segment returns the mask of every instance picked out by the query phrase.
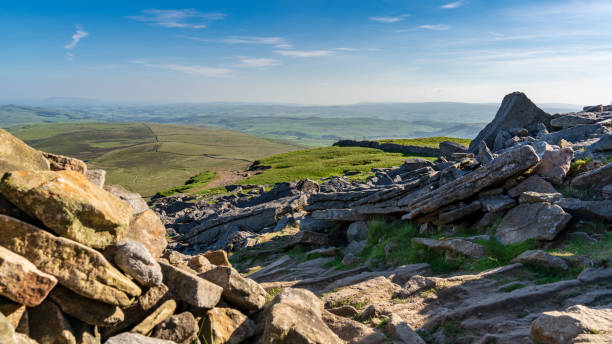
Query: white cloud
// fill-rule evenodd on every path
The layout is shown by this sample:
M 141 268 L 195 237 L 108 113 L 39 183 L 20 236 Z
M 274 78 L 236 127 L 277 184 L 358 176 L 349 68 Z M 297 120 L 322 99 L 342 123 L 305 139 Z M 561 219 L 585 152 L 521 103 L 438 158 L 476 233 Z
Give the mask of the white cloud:
M 337 47 L 339 48 L 335 48 L 333 49 L 339 51 L 343 51 L 352 52 L 359 51 L 360 49 L 348 47 Z
M 77 26 L 76 28 L 76 32 L 72 35 L 72 41 L 64 47 L 65 49 L 72 50 L 76 47 L 80 40 L 90 35 L 89 34 L 89 33 L 84 31 L 81 27 Z
M 281 44 L 277 44 L 275 47 L 275 48 L 282 49 L 288 49 L 293 47 L 293 45 L 285 43 Z
M 429 30 L 440 31 L 447 30 L 451 28 L 449 25 L 443 24 L 436 24 L 434 25 L 424 25 L 418 26 L 418 28 L 423 29 Z
M 280 65 L 280 60 L 276 59 L 268 58 L 254 58 L 243 56 L 239 56 L 240 66 L 244 67 L 259 68 Z
M 196 37 L 192 36 L 178 35 L 177 37 L 191 40 L 195 41 L 206 42 L 214 42 L 232 44 L 252 44 L 271 45 L 275 45 L 276 48 L 290 48 L 293 46 L 288 43 L 286 39 L 282 37 L 269 37 L 247 36 L 232 36 L 224 38 L 217 39 Z
M 131 19 L 143 22 L 149 22 L 155 25 L 170 28 L 179 28 L 202 29 L 207 27 L 207 22 L 215 20 L 221 20 L 225 18 L 226 14 L 213 12 L 209 13 L 204 13 L 194 9 L 167 10 L 155 9 L 142 10 L 142 15 L 127 17 Z
M 454 9 L 459 7 L 463 5 L 463 2 L 461 1 L 456 1 L 454 2 L 453 2 L 440 6 L 441 9 Z
M 382 16 L 370 17 L 369 19 L 376 22 L 383 23 L 393 23 L 401 21 L 405 18 L 410 16 L 410 14 L 402 14 L 404 15 L 394 16 Z
M 208 77 L 215 78 L 225 78 L 233 76 L 234 71 L 230 69 L 193 65 L 167 64 L 155 64 L 147 63 L 141 59 L 129 61 L 132 63 L 139 64 L 143 65 L 147 67 L 164 69 L 174 71 L 180 72 L 185 74 Z
M 304 58 L 315 57 L 319 57 L 330 56 L 334 54 L 334 52 L 330 50 L 313 50 L 309 51 L 287 50 L 275 50 L 274 52 L 283 56 L 290 56 Z

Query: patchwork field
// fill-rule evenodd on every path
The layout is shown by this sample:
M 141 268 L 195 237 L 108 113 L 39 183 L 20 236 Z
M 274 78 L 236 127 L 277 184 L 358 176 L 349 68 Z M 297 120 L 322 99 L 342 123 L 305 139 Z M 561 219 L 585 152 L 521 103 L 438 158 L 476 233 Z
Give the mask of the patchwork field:
M 91 168 L 101 168 L 107 170 L 107 183 L 118 183 L 147 197 L 151 196 L 159 191 L 182 185 L 192 177 L 205 171 L 244 170 L 256 159 L 303 148 L 301 146 L 259 138 L 232 131 L 176 125 L 145 123 L 59 123 L 55 124 L 40 124 L 11 127 L 9 131 L 35 148 L 54 153 L 73 156 L 85 160 Z

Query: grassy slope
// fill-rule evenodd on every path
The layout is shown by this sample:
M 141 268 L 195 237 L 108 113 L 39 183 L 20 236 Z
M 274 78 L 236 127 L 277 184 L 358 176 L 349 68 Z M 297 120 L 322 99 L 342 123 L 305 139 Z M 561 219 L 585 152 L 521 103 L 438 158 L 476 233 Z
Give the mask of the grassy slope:
M 377 140 L 377 142 L 384 143 L 392 143 L 404 145 L 408 145 L 438 148 L 440 143 L 444 141 L 450 141 L 459 143 L 467 147 L 470 143 L 471 139 L 458 138 L 442 136 L 440 137 L 427 137 L 423 138 L 401 139 L 389 139 Z
M 86 160 L 91 168 L 104 168 L 109 173 L 107 177 L 108 182 L 121 184 L 146 196 L 151 196 L 158 191 L 181 185 L 191 177 L 204 171 L 227 170 L 242 170 L 249 166 L 253 160 L 301 148 L 299 146 L 262 139 L 231 131 L 174 125 L 134 123 L 59 123 L 30 125 L 9 128 L 11 132 L 36 148 L 54 153 L 69 155 Z

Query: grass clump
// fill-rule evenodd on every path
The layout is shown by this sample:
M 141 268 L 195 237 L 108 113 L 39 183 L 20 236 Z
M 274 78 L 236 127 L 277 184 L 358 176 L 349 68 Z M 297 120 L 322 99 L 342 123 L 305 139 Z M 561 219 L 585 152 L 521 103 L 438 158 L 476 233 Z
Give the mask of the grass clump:
M 538 243 L 534 240 L 529 240 L 522 242 L 508 245 L 504 245 L 494 238 L 489 239 L 491 240 L 478 240 L 477 242 L 485 247 L 486 257 L 483 257 L 475 261 L 468 266 L 468 270 L 477 271 L 483 271 L 488 269 L 495 268 L 509 264 L 515 257 L 528 250 L 535 249 Z
M 269 303 L 271 301 L 279 294 L 283 291 L 283 288 L 272 288 L 268 290 L 265 296 L 265 303 Z
M 582 261 L 586 260 L 594 265 L 605 267 L 612 265 L 612 231 L 606 231 L 596 243 L 589 240 L 583 239 L 566 240 L 563 246 L 549 251 L 551 255 L 562 257 L 567 260 L 579 263 Z M 607 225 L 603 224 L 598 225 L 594 224 L 593 227 L 593 231 L 601 230 Z
M 204 171 L 192 177 L 186 181 L 184 185 L 172 188 L 159 192 L 158 195 L 165 197 L 180 193 L 185 193 L 196 188 L 202 187 L 214 179 L 218 176 L 217 172 L 213 171 Z
M 389 139 L 377 140 L 377 142 L 382 143 L 393 143 L 403 145 L 417 146 L 434 148 L 438 148 L 440 143 L 444 141 L 450 141 L 455 142 L 461 144 L 468 147 L 472 140 L 471 139 L 448 137 L 442 136 L 440 137 L 411 138 L 409 139 Z
M 586 158 L 584 159 L 577 159 L 571 162 L 570 167 L 569 175 L 575 175 L 590 162 L 594 160 L 590 158 Z

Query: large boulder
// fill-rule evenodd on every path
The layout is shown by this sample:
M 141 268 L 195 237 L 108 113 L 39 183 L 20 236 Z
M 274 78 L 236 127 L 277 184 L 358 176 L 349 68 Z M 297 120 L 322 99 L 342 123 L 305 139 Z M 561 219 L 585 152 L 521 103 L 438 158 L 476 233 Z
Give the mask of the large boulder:
M 246 312 L 250 312 L 260 310 L 265 303 L 266 291 L 256 282 L 248 278 L 242 277 L 238 271 L 231 267 L 223 266 L 217 266 L 212 269 L 203 273 L 199 274 L 199 276 L 223 288 L 223 297 L 225 301 Z
M 254 322 L 237 310 L 230 308 L 214 308 L 206 312 L 206 319 L 204 325 L 204 330 L 203 334 L 205 339 L 208 343 L 217 343 L 238 344 L 243 342 L 254 335 L 256 330 Z
M 496 236 L 501 243 L 506 244 L 510 244 L 524 241 L 529 239 L 544 240 L 553 240 L 561 230 L 563 230 L 571 218 L 571 215 L 564 212 L 560 206 L 543 202 L 541 203 L 523 203 L 508 211 L 502 220 L 496 231 Z
M 86 246 L 65 238 L 56 237 L 50 233 L 13 218 L 0 215 L 0 245 L 24 257 L 34 264 L 40 270 L 57 278 L 60 284 L 83 296 L 113 305 L 126 306 L 131 303 L 130 296 L 138 296 L 141 292 L 140 288 L 128 278 L 122 274 L 107 261 L 102 254 Z
M 591 308 L 581 305 L 575 305 L 563 311 L 551 311 L 542 313 L 531 325 L 531 338 L 534 342 L 548 344 L 564 344 L 568 343 L 574 338 L 583 333 L 606 333 L 612 331 L 612 309 L 608 308 L 596 309 Z
M 49 292 L 53 289 L 57 282 L 56 278 L 39 270 L 36 266 L 20 255 L 16 254 L 5 248 L 0 246 L 0 295 L 4 296 L 11 300 L 29 307 L 34 307 L 40 304 L 47 296 Z
M 108 248 L 107 256 L 110 256 L 114 262 L 124 273 L 138 281 L 141 285 L 151 287 L 161 285 L 163 278 L 161 268 L 157 262 L 145 247 L 141 244 L 130 239 L 125 239 L 117 245 Z
M 20 171 L 6 173 L 0 184 L 0 192 L 12 203 L 31 216 L 38 219 L 46 226 L 61 235 L 94 248 L 102 248 L 119 242 L 127 235 L 132 214 L 131 208 L 114 196 L 89 182 L 84 175 L 73 171 Z
M 53 289 L 49 296 L 60 308 L 63 312 L 87 324 L 98 326 L 109 326 L 124 320 L 124 314 L 120 307 L 86 298 L 75 293 L 64 287 L 59 286 Z
M 318 297 L 310 291 L 303 289 L 289 289 L 284 290 L 274 298 L 261 316 L 261 325 L 263 328 L 263 334 L 261 338 L 261 344 L 291 344 L 295 343 L 310 344 L 341 344 L 344 342 L 328 328 L 322 319 L 322 306 Z
M 86 175 L 87 171 L 87 165 L 81 160 L 74 158 L 66 156 L 43 152 L 44 157 L 49 161 L 51 171 L 58 171 L 69 170 L 78 172 Z
M 495 147 L 495 140 L 498 134 L 503 131 L 507 131 L 514 128 L 524 128 L 529 129 L 534 128 L 537 124 L 542 123 L 550 130 L 550 124 L 551 116 L 536 106 L 524 93 L 519 92 L 515 92 L 505 96 L 499 109 L 495 117 L 477 136 L 470 144 L 468 151 L 473 153 L 477 153 L 480 142 L 484 141 L 488 147 Z M 531 132 L 536 131 L 532 129 Z
M 0 128 L 0 177 L 7 171 L 25 170 L 30 171 L 42 171 L 49 170 L 50 166 L 48 161 L 44 156 L 42 152 L 32 148 L 17 138 L 6 131 Z
M 197 341 L 197 336 L 199 329 L 199 325 L 191 312 L 184 312 L 172 316 L 159 324 L 155 327 L 152 333 L 152 337 L 170 341 L 181 344 L 191 344 Z
M 164 277 L 164 282 L 173 293 L 181 300 L 192 306 L 203 308 L 213 308 L 220 301 L 223 288 L 193 274 L 187 271 L 178 268 L 164 262 L 160 263 Z
M 535 172 L 539 175 L 556 185 L 561 185 L 570 169 L 571 162 L 574 154 L 573 149 L 569 147 L 555 150 L 551 148 L 547 147 L 546 151 L 543 154 L 540 162 L 536 168 Z
M 159 258 L 167 247 L 166 233 L 166 229 L 162 222 L 154 211 L 149 209 L 135 216 L 134 217 L 130 225 L 130 229 L 126 237 L 144 245 L 154 258 Z

